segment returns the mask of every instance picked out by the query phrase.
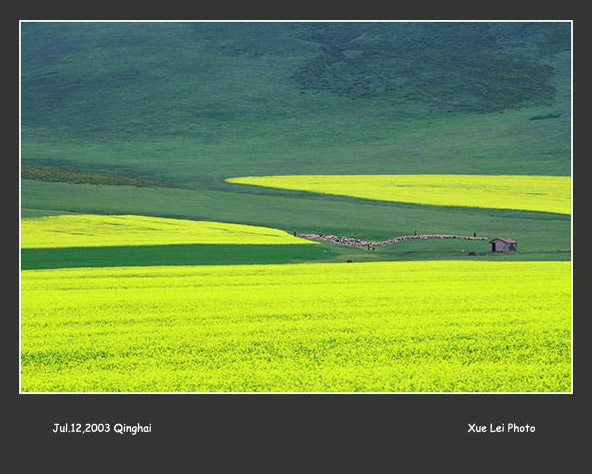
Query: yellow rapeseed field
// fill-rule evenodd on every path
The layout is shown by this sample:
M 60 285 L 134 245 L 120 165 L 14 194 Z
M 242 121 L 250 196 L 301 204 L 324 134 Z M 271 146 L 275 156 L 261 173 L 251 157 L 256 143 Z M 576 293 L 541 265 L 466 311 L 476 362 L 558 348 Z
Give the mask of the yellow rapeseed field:
M 523 210 L 567 214 L 571 214 L 571 178 L 563 176 L 515 176 L 457 175 L 297 175 L 287 176 L 240 177 L 227 179 L 227 182 L 337 195 L 376 200 L 434 205 Z
M 31 392 L 405 392 L 569 392 L 571 388 L 571 262 L 533 262 L 426 261 L 325 264 L 90 268 L 22 271 L 21 390 Z
M 307 244 L 312 242 L 295 237 L 288 233 L 277 229 L 263 227 L 215 222 L 174 219 L 129 215 L 62 215 L 46 217 L 25 219 L 21 220 L 21 236 L 22 248 L 53 248 L 76 247 L 115 246 L 187 244 Z

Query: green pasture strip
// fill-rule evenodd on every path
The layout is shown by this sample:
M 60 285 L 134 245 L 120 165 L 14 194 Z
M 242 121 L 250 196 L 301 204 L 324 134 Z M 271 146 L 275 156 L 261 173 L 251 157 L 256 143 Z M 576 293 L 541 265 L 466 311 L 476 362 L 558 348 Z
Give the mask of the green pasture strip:
M 556 252 L 521 252 L 509 254 L 498 253 L 488 254 L 488 242 L 468 241 L 423 241 L 421 242 L 402 242 L 395 245 L 379 247 L 369 250 L 365 247 L 361 248 L 324 243 L 318 246 L 304 245 L 226 245 L 222 244 L 210 245 L 205 244 L 141 246 L 22 249 L 21 254 L 21 270 L 63 268 L 137 266 L 184 265 L 233 265 L 258 264 L 301 263 L 318 261 L 335 262 L 363 262 L 425 260 L 495 260 L 544 261 L 555 260 L 570 261 L 571 253 Z M 468 255 L 471 251 L 476 252 L 474 256 Z
M 322 248 L 318 245 L 266 245 L 197 244 L 193 245 L 169 245 L 57 248 L 21 249 L 21 270 L 40 269 L 94 267 L 147 266 L 172 265 L 224 265 L 296 263 L 328 259 L 338 255 L 332 250 Z
M 26 140 L 22 158 L 25 165 L 63 167 L 116 174 L 130 168 L 140 178 L 200 189 L 214 189 L 221 178 L 236 176 L 299 174 L 470 174 L 494 175 L 505 174 L 565 176 L 571 175 L 569 110 L 565 120 L 528 120 L 541 108 L 473 116 L 462 115 L 439 118 L 396 119 L 387 111 L 378 116 L 371 105 L 352 110 L 349 103 L 330 112 L 283 118 L 273 123 L 262 117 L 255 117 L 252 122 L 239 122 L 226 133 L 227 124 L 221 124 L 214 139 L 206 139 L 137 134 L 108 143 L 89 144 L 74 137 L 66 137 L 57 142 L 34 131 Z
M 25 219 L 30 218 L 47 217 L 49 216 L 64 215 L 74 214 L 68 211 L 53 210 L 41 209 L 35 209 L 21 207 L 21 218 Z
M 447 261 L 278 265 L 143 267 L 97 268 L 22 271 L 21 381 L 24 392 L 569 392 L 571 388 L 571 274 L 569 262 L 457 262 Z
M 338 254 L 330 260 L 338 262 L 345 262 L 349 259 L 353 262 L 400 261 L 425 260 L 469 260 L 492 261 L 571 261 L 571 252 L 559 252 L 555 249 L 551 251 L 540 251 L 520 250 L 515 253 L 489 253 L 489 241 L 441 240 L 430 240 L 421 241 L 408 241 L 386 246 L 379 246 L 369 250 L 365 247 L 360 248 L 328 243 L 321 244 L 326 248 Z M 473 251 L 476 255 L 468 255 Z
M 518 241 L 519 252 L 555 252 L 559 249 L 571 247 L 571 216 L 521 211 L 437 207 L 412 204 L 365 201 L 344 197 L 312 194 L 234 185 L 238 188 L 251 188 L 262 192 L 249 193 L 225 191 L 203 191 L 176 189 L 115 186 L 76 185 L 63 183 L 51 183 L 23 180 L 23 207 L 62 211 L 74 211 L 101 214 L 132 214 L 185 219 L 223 221 L 282 229 L 288 232 L 330 234 L 377 240 L 386 240 L 399 235 L 422 234 L 435 234 L 476 235 L 490 237 L 508 237 Z
M 118 185 L 124 185 L 144 187 L 149 187 L 162 186 L 171 187 L 170 184 L 147 180 L 132 176 L 92 171 L 84 171 L 53 166 L 37 166 L 25 165 L 21 167 L 21 178 L 40 181 L 59 182 L 67 182 L 75 184 L 95 184 Z

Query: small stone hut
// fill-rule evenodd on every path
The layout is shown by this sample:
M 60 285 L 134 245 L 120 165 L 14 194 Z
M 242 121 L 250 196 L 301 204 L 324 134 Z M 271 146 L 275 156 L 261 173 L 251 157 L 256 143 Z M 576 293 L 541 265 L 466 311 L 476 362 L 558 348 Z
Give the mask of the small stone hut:
M 490 252 L 517 252 L 517 241 L 507 238 L 494 238 L 489 243 L 489 248 Z

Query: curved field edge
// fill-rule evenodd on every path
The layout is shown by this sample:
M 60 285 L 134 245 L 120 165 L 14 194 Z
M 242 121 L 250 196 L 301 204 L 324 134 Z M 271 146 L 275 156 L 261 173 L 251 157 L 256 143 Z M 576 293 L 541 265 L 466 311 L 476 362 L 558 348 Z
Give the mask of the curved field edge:
M 281 176 L 257 176 L 226 178 L 227 183 L 244 184 L 275 188 L 344 196 L 374 200 L 412 203 L 426 205 L 520 210 L 565 214 L 571 214 L 571 178 L 563 176 L 527 176 L 505 175 L 501 176 L 477 175 L 429 175 L 303 175 Z
M 198 221 L 134 215 L 63 215 L 21 219 L 21 248 L 109 247 L 120 246 L 190 244 L 238 244 L 242 245 L 257 244 L 273 245 L 298 244 L 311 244 L 312 242 L 298 238 L 284 231 L 267 227 L 206 221 Z
M 45 183 L 23 179 L 23 215 L 30 215 L 31 196 L 35 196 L 34 201 L 44 202 L 44 209 L 32 213 L 37 216 L 43 213 L 70 214 L 67 209 L 88 214 L 115 214 L 152 215 L 190 220 L 228 222 L 282 229 L 289 232 L 346 235 L 372 240 L 385 240 L 397 235 L 419 233 L 445 233 L 494 237 L 509 237 L 518 241 L 520 250 L 514 257 L 531 260 L 554 260 L 567 255 L 558 253 L 557 249 L 571 248 L 570 215 L 455 207 L 425 206 L 407 203 L 390 203 L 350 198 L 330 197 L 320 194 L 280 191 L 270 188 L 226 184 L 227 192 L 201 192 L 182 189 L 115 186 L 76 185 L 61 183 Z M 443 254 L 430 252 L 422 257 L 436 258 Z M 426 249 L 429 241 L 423 241 L 419 250 Z M 415 252 L 405 258 L 420 257 Z M 400 247 L 393 246 L 388 250 L 397 251 Z M 360 257 L 354 254 L 352 260 L 359 261 Z M 478 253 L 480 249 L 464 248 Z M 67 203 L 76 202 L 76 209 Z M 61 211 L 47 211 L 54 208 Z
M 348 264 L 323 264 L 181 267 L 144 267 L 41 270 L 22 271 L 21 384 L 24 392 L 567 392 L 571 390 L 571 273 L 570 262 L 447 262 L 391 262 Z

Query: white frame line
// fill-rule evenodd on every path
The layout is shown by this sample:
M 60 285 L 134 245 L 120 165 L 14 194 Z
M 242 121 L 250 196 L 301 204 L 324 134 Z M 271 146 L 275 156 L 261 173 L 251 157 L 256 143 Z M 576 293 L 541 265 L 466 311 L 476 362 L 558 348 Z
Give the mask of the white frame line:
M 574 381 L 573 292 L 573 261 L 574 257 L 573 232 L 574 211 L 573 196 L 573 58 L 573 20 L 385 20 L 380 20 L 19 20 L 19 153 L 19 182 L 18 186 L 19 194 L 19 298 L 19 395 L 452 395 L 574 395 Z M 21 200 L 21 152 L 22 148 L 21 113 L 22 90 L 21 29 L 23 23 L 301 23 L 330 23 L 334 22 L 355 23 L 499 23 L 570 23 L 571 46 L 570 67 L 570 94 L 571 176 L 571 214 L 570 218 L 571 236 L 571 347 L 571 392 L 565 392 L 22 392 L 21 353 L 21 216 L 22 205 Z

